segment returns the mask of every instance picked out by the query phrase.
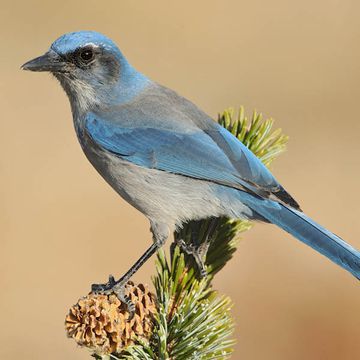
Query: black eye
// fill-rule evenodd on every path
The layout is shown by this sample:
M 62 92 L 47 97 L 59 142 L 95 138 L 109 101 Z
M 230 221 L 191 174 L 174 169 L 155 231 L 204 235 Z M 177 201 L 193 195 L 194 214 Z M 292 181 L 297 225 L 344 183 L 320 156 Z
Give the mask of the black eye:
M 92 49 L 84 49 L 80 51 L 80 58 L 86 63 L 90 62 L 94 57 L 94 53 Z

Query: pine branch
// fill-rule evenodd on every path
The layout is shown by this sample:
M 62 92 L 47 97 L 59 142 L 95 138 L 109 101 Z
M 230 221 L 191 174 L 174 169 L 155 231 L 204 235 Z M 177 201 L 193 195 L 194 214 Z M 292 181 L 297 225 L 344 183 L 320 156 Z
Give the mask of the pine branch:
M 156 310 L 152 319 L 153 328 L 150 337 L 143 337 L 144 332 L 134 332 L 131 339 L 131 343 L 121 351 L 106 355 L 92 355 L 100 360 L 140 359 L 144 360 L 151 359 L 163 360 L 167 359 L 186 360 L 192 359 L 197 360 L 226 359 L 230 357 L 234 344 L 232 337 L 234 326 L 230 311 L 233 304 L 228 297 L 219 295 L 212 287 L 212 280 L 215 274 L 221 270 L 232 257 L 237 247 L 239 234 L 251 228 L 252 223 L 248 221 L 236 220 L 223 217 L 189 222 L 182 229 L 174 233 L 174 239 L 183 240 L 186 244 L 200 247 L 210 241 L 205 261 L 208 276 L 202 279 L 199 277 L 198 268 L 193 256 L 180 251 L 180 247 L 173 243 L 169 260 L 162 249 L 158 252 L 156 262 L 156 274 L 152 279 L 156 294 Z M 261 114 L 254 112 L 249 120 L 245 115 L 241 106 L 237 114 L 230 108 L 219 115 L 218 122 L 247 146 L 267 167 L 285 149 L 288 138 L 282 134 L 280 129 L 272 131 L 273 123 L 272 119 L 263 120 Z M 139 299 L 144 295 L 138 293 Z M 138 318 L 138 324 L 143 325 Z

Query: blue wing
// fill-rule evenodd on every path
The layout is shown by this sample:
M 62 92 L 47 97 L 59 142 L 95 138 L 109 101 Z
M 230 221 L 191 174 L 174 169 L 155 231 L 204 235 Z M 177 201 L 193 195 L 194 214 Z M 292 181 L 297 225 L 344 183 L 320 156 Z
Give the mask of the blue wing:
M 184 132 L 144 126 L 136 127 L 123 127 L 118 123 L 105 120 L 94 114 L 89 114 L 86 119 L 85 129 L 92 139 L 101 147 L 134 164 L 152 169 L 156 169 L 185 176 L 209 181 L 239 189 L 245 189 L 263 197 L 269 197 L 272 193 L 279 199 L 293 206 L 298 207 L 295 201 L 291 198 L 257 157 L 235 137 L 225 129 L 213 122 L 212 126 L 207 129 L 184 130 Z

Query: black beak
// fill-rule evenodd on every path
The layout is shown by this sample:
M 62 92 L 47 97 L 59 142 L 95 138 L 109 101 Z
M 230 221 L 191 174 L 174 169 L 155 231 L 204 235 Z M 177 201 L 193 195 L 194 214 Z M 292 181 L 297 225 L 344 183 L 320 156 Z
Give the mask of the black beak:
M 22 71 L 23 70 L 36 71 L 63 72 L 65 71 L 66 63 L 55 51 L 50 50 L 41 56 L 27 62 L 21 66 Z

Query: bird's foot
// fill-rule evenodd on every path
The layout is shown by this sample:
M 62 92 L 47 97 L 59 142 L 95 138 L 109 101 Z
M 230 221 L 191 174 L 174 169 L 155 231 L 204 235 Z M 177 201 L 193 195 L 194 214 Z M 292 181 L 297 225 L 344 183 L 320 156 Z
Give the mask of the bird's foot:
M 135 304 L 131 301 L 130 297 L 125 294 L 125 289 L 126 283 L 120 279 L 119 281 L 115 281 L 115 279 L 111 274 L 107 283 L 103 284 L 92 284 L 91 289 L 92 293 L 109 295 L 113 293 L 117 296 L 120 301 L 125 304 L 129 313 L 129 320 L 132 319 L 135 313 Z
M 207 276 L 207 272 L 205 264 L 206 257 L 210 243 L 210 242 L 207 241 L 202 243 L 198 245 L 191 244 L 187 244 L 184 240 L 180 239 L 177 239 L 176 242 L 180 249 L 187 254 L 192 256 L 196 263 L 198 268 L 199 272 L 201 278 L 205 278 Z

